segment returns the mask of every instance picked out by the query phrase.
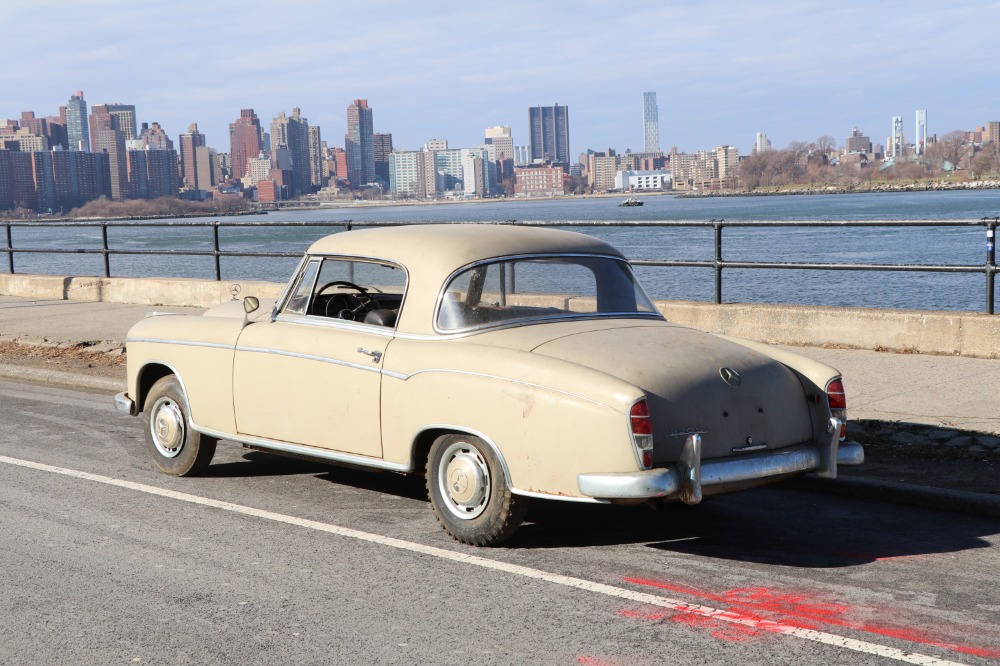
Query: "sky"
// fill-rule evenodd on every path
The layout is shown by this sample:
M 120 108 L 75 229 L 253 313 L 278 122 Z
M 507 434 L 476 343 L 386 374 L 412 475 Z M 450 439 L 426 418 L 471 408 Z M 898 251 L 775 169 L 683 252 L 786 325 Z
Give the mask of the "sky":
M 392 132 L 395 149 L 417 150 L 429 139 L 447 139 L 451 148 L 481 145 L 486 126 L 510 125 L 516 145 L 528 144 L 528 106 L 568 105 L 572 156 L 589 149 L 642 150 L 642 92 L 657 92 L 661 149 L 693 152 L 730 144 L 749 154 L 757 131 L 765 132 L 775 148 L 829 134 L 841 145 L 854 127 L 883 144 L 894 115 L 902 115 L 908 140 L 913 138 L 915 110 L 927 109 L 928 132 L 940 136 L 1000 119 L 1000 67 L 996 29 L 1000 22 L 1000 1 L 855 0 L 775 2 L 658 0 L 652 3 L 534 0 L 486 2 L 298 0 L 294 2 L 159 0 L 5 0 L 3 9 L 5 65 L 0 69 L 0 118 L 18 118 L 24 109 L 51 116 L 79 89 L 89 104 L 135 104 L 138 122 L 159 122 L 175 142 L 195 122 L 211 147 L 228 152 L 228 126 L 244 108 L 253 108 L 267 131 L 272 118 L 297 106 L 330 146 L 343 146 L 347 107 L 356 97 L 369 100 L 376 132 Z

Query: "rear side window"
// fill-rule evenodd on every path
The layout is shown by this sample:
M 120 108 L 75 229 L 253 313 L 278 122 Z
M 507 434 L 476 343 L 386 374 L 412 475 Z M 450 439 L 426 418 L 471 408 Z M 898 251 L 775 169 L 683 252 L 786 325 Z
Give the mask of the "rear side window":
M 454 276 L 443 291 L 438 307 L 437 327 L 444 331 L 458 330 L 512 322 L 575 316 L 598 315 L 603 316 L 647 314 L 659 317 L 657 311 L 636 281 L 628 264 L 616 258 L 588 256 L 547 256 L 519 258 L 484 263 L 469 268 Z

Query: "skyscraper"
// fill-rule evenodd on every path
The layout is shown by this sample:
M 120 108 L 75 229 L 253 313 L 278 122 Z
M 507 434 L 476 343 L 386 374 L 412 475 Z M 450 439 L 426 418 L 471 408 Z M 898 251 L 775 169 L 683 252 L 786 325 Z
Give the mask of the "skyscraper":
M 277 150 L 283 147 L 287 148 L 291 157 L 293 196 L 303 195 L 312 191 L 312 184 L 309 139 L 309 127 L 307 119 L 301 116 L 300 107 L 293 107 L 291 117 L 282 112 L 273 120 L 270 127 L 271 157 L 275 159 Z
M 915 142 L 915 151 L 918 156 L 923 155 L 926 149 L 927 143 L 927 112 L 923 109 L 916 110 L 915 119 L 916 132 L 914 140 Z
M 642 115 L 643 123 L 643 138 L 644 152 L 655 152 L 660 151 L 659 136 L 659 128 L 658 109 L 655 92 L 643 92 L 643 99 Z
M 345 149 L 347 154 L 348 168 L 348 180 L 356 187 L 375 180 L 375 174 L 373 132 L 373 118 L 372 109 L 368 108 L 367 99 L 355 99 L 347 109 L 347 121 L 348 129 L 345 138 Z
M 373 133 L 373 151 L 375 171 L 376 176 L 386 183 L 390 183 L 389 155 L 393 152 L 392 137 L 392 133 Z
M 261 149 L 261 129 L 259 121 L 253 109 L 242 109 L 239 118 L 230 125 L 230 131 L 232 170 L 232 180 L 239 180 L 247 174 L 248 160 L 257 157 Z
M 135 106 L 116 103 L 105 105 L 113 120 L 113 124 L 114 128 L 123 133 L 124 137 L 126 141 L 137 139 L 137 130 Z
M 180 175 L 182 187 L 197 188 L 198 178 L 197 169 L 198 165 L 196 148 L 205 146 L 205 135 L 199 132 L 196 123 L 190 123 L 187 133 L 179 136 L 181 171 Z
M 543 160 L 558 164 L 568 165 L 570 160 L 568 107 L 556 105 L 546 107 L 538 106 L 529 108 L 530 157 L 532 161 L 537 160 Z
M 126 147 L 124 133 L 116 128 L 117 122 L 108 109 L 107 105 L 95 105 L 91 110 L 89 120 L 92 152 L 99 153 L 107 153 L 110 170 L 110 184 L 111 200 L 120 201 L 131 198 Z
M 87 105 L 85 101 L 82 90 L 71 96 L 66 108 L 66 121 L 69 150 L 78 151 L 89 151 L 90 145 Z
M 904 136 L 903 133 L 903 121 L 902 116 L 892 116 L 892 132 L 889 138 L 889 143 L 890 147 L 889 154 L 893 159 L 903 157 Z

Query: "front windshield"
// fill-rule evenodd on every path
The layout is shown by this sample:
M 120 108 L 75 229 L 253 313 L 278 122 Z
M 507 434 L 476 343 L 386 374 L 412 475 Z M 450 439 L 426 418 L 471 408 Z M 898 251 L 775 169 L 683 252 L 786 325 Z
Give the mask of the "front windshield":
M 572 316 L 659 316 L 658 312 L 636 281 L 628 264 L 620 259 L 598 256 L 540 256 L 513 258 L 475 265 L 455 275 L 446 286 L 439 303 L 437 326 L 440 330 L 449 331 L 521 321 Z

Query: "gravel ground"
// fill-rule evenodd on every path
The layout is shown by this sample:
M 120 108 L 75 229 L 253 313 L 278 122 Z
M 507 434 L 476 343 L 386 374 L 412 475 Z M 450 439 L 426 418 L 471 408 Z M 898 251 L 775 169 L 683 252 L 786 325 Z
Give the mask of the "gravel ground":
M 897 482 L 915 485 L 996 495 L 1000 495 L 1000 436 L 919 424 L 878 421 L 858 421 L 849 423 L 849 437 L 865 445 L 866 461 L 862 466 L 841 468 L 841 474 L 845 476 Z M 28 344 L 0 341 L 0 364 L 32 367 L 121 380 L 123 387 L 126 379 L 126 357 L 124 349 L 114 344 L 63 346 Z

